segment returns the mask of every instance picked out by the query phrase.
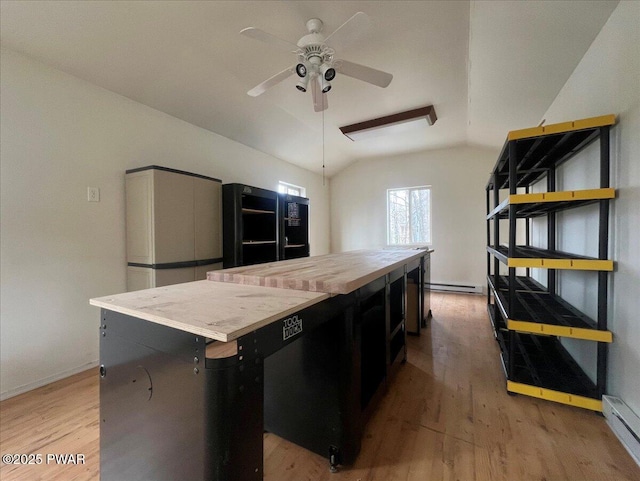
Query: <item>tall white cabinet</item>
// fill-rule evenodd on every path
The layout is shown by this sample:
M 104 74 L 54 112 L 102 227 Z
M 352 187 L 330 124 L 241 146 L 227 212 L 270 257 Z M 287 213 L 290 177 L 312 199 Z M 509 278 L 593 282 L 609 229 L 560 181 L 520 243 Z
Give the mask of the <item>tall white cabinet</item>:
M 221 181 L 218 179 L 159 166 L 149 166 L 126 171 L 126 192 L 127 287 L 129 291 L 205 279 L 208 271 L 222 268 L 222 230 Z

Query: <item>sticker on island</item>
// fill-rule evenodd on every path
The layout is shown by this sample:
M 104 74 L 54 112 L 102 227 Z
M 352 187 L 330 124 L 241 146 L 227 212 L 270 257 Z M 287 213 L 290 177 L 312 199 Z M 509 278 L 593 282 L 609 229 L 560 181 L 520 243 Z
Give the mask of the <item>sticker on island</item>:
M 302 319 L 297 316 L 299 315 L 295 315 L 289 318 L 288 318 L 283 321 L 283 340 L 286 340 L 292 337 L 302 333 L 303 329 L 302 324 Z

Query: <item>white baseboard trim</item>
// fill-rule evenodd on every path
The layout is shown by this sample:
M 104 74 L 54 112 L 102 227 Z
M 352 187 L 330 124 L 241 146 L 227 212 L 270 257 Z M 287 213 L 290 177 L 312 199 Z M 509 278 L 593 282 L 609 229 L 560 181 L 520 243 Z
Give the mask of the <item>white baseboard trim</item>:
M 462 293 L 481 294 L 483 293 L 483 287 L 480 285 L 467 284 L 455 283 L 443 283 L 433 282 L 431 283 L 427 283 L 426 287 L 433 291 L 448 292 Z
M 47 377 L 0 393 L 0 402 L 10 398 L 60 380 L 98 366 L 98 360 L 95 360 L 88 363 L 76 367 Z
M 640 466 L 640 419 L 620 398 L 605 395 L 603 398 L 603 413 L 609 426 L 638 465 Z

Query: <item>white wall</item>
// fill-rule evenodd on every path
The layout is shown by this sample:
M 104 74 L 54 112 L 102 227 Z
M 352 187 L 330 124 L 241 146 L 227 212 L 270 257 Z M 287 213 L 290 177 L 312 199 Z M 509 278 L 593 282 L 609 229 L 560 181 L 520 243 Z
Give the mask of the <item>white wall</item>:
M 640 413 L 640 317 L 640 150 L 640 27 L 640 1 L 622 1 L 615 10 L 544 116 L 546 124 L 613 113 L 618 116 L 618 123 L 612 130 L 612 186 L 617 189 L 618 195 L 612 206 L 611 245 L 611 258 L 616 261 L 616 269 L 610 284 L 609 326 L 614 335 L 614 342 L 610 345 L 608 393 L 621 397 L 636 413 Z M 559 216 L 558 248 L 571 252 L 597 256 L 597 207 L 584 207 L 579 212 L 568 211 Z M 598 188 L 598 145 L 594 145 L 567 164 L 559 173 L 559 189 Z M 594 318 L 596 309 L 595 296 L 596 276 L 592 273 L 565 272 L 560 279 L 560 293 L 573 304 Z M 592 376 L 595 369 L 593 344 L 578 341 L 566 344 Z
M 4 398 L 84 369 L 98 360 L 98 309 L 88 305 L 88 298 L 125 291 L 124 173 L 126 169 L 154 164 L 190 171 L 219 178 L 225 183 L 239 182 L 275 190 L 279 179 L 306 187 L 312 210 L 310 239 L 312 255 L 329 252 L 329 185 L 323 186 L 320 176 L 132 101 L 7 50 L 3 50 L 1 63 L 0 124 L 1 225 L 0 396 Z M 87 186 L 100 187 L 100 203 L 87 203 Z
M 498 155 L 498 150 L 463 147 L 396 156 L 359 160 L 332 178 L 331 189 L 331 249 L 335 252 L 366 248 L 380 248 L 386 246 L 386 190 L 392 188 L 425 185 L 432 185 L 432 228 L 434 253 L 432 257 L 432 282 L 459 283 L 486 286 L 486 256 L 485 187 Z

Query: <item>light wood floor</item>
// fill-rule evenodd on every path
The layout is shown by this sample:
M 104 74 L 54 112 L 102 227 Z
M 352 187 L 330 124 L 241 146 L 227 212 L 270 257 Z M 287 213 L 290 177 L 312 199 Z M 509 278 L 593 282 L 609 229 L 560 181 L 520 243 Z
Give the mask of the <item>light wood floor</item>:
M 361 453 L 354 465 L 334 474 L 329 473 L 327 460 L 272 435 L 265 435 L 265 480 L 276 481 L 414 481 L 458 480 L 465 481 L 543 481 L 640 481 L 640 470 L 607 427 L 603 418 L 595 413 L 522 396 L 508 397 L 498 357 L 498 348 L 492 336 L 486 313 L 484 296 L 433 294 L 432 298 L 433 320 L 420 337 L 409 337 L 409 361 L 399 369 L 366 428 Z M 0 480 L 99 480 L 98 374 L 92 370 L 0 403 L 0 453 L 84 453 L 86 465 L 0 466 Z

